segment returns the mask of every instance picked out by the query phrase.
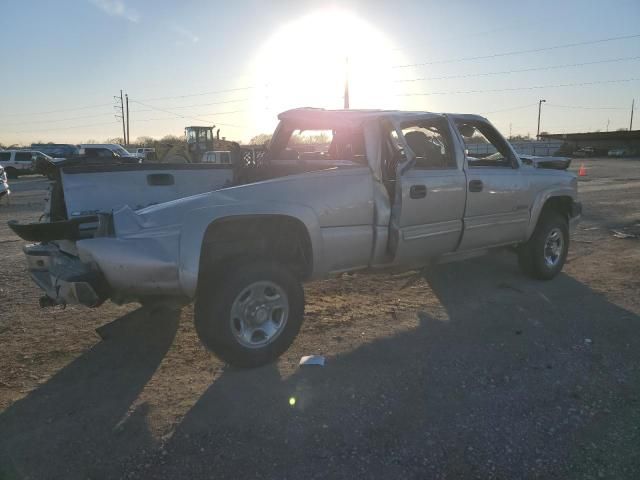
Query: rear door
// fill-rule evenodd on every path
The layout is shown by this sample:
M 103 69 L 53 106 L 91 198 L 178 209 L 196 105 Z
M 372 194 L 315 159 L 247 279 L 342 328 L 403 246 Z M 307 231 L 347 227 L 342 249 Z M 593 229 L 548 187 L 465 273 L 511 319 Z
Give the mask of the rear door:
M 455 126 L 465 147 L 465 165 L 467 176 L 467 193 L 464 220 L 464 234 L 459 250 L 469 250 L 518 242 L 524 240 L 530 216 L 529 208 L 530 202 L 528 176 L 522 171 L 518 157 L 508 143 L 491 124 L 477 119 L 456 119 Z M 492 151 L 492 154 L 471 154 L 470 151 Z M 484 148 L 477 148 L 479 143 Z
M 15 153 L 14 160 L 14 164 L 15 168 L 21 171 L 30 171 L 32 167 L 32 153 L 27 151 L 19 151 Z
M 398 141 L 398 147 L 403 150 L 406 161 L 405 167 L 400 167 L 397 174 L 395 198 L 392 214 L 390 237 L 390 247 L 394 256 L 393 264 L 414 265 L 426 264 L 430 258 L 456 250 L 462 231 L 462 218 L 464 213 L 466 178 L 461 166 L 462 159 L 457 155 L 450 126 L 446 118 L 429 116 L 424 120 L 419 119 L 397 126 L 394 136 Z

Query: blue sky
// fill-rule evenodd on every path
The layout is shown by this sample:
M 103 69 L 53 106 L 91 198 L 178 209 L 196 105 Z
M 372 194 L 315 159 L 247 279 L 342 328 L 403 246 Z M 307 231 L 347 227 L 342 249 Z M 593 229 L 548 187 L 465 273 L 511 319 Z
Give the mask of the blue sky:
M 0 144 L 27 143 L 34 141 L 77 142 L 121 136 L 121 125 L 113 116 L 113 96 L 125 89 L 131 100 L 131 137 L 181 134 L 186 124 L 216 123 L 225 137 L 242 140 L 274 128 L 278 111 L 297 106 L 342 107 L 343 56 L 349 55 L 352 108 L 386 108 L 483 113 L 505 134 L 536 134 L 537 100 L 544 97 L 542 128 L 552 132 L 627 128 L 632 98 L 640 102 L 640 37 L 509 55 L 501 54 L 640 34 L 640 3 L 636 0 L 600 2 L 543 0 L 535 2 L 409 1 L 211 1 L 185 0 L 178 2 L 139 0 L 2 0 L 0 7 L 0 60 L 3 72 L 0 81 Z M 398 65 L 425 64 L 411 68 Z

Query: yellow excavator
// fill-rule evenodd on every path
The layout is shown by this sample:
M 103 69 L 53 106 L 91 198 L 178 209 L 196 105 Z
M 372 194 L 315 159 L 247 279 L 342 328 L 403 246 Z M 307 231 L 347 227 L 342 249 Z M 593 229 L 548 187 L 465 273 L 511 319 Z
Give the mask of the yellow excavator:
M 161 145 L 156 148 L 156 154 L 159 161 L 163 163 L 200 163 L 210 161 L 216 162 L 216 156 L 212 152 L 232 152 L 240 147 L 237 143 L 219 139 L 219 133 L 214 137 L 213 130 L 216 126 L 187 126 L 185 129 L 185 142 Z

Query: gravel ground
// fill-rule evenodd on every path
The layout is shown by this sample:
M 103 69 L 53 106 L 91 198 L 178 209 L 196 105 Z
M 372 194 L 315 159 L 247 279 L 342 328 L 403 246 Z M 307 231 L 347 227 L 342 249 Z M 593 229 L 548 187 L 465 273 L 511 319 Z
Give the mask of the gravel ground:
M 96 310 L 74 307 L 40 310 L 37 305 L 39 293 L 26 276 L 20 242 L 6 227 L 6 219 L 37 220 L 47 184 L 36 176 L 14 181 L 11 205 L 0 204 L 0 479 L 203 478 L 451 478 L 640 479 L 640 239 L 615 237 L 611 230 L 640 234 L 640 159 L 591 159 L 582 161 L 588 170 L 579 185 L 586 215 L 574 237 L 564 274 L 549 283 L 530 280 L 518 271 L 514 255 L 503 253 L 433 269 L 425 275 L 348 275 L 306 286 L 307 311 L 304 329 L 290 350 L 275 364 L 246 372 L 227 367 L 201 347 L 192 325 L 192 307 L 186 307 L 180 312 L 107 304 Z M 325 354 L 327 366 L 298 368 L 297 361 L 303 354 Z

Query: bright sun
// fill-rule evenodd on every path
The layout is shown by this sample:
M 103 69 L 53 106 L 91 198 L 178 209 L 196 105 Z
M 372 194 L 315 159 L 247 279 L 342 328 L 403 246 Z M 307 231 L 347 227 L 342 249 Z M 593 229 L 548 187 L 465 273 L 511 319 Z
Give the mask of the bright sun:
M 392 65 L 401 63 L 402 59 L 390 41 L 381 33 L 358 17 L 340 10 L 324 10 L 307 15 L 283 26 L 265 42 L 254 59 L 255 72 L 253 77 L 256 81 L 252 101 L 251 127 L 254 132 L 268 131 L 273 127 L 276 114 L 286 109 L 304 106 L 331 108 L 342 108 L 345 76 L 348 67 L 350 90 L 350 108 L 392 108 L 397 103 L 395 98 Z

